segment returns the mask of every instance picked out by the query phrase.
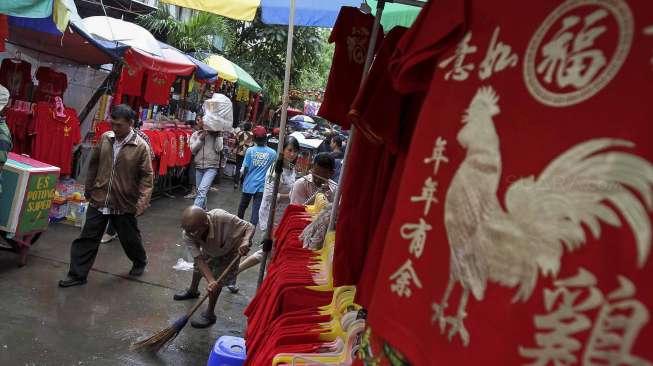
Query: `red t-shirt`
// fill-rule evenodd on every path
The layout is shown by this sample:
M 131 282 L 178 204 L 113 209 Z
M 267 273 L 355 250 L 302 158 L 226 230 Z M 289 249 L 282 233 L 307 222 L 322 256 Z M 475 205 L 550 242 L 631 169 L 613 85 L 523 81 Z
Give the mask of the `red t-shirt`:
M 100 141 L 102 135 L 106 132 L 111 131 L 111 126 L 110 122 L 106 121 L 100 121 L 102 122 L 98 122 L 95 126 L 95 131 L 94 141 L 96 142 Z
M 5 50 L 5 42 L 4 40 L 8 38 L 9 34 L 8 23 L 8 19 L 7 15 L 3 14 L 0 14 L 0 52 Z
M 522 1 L 488 2 L 451 1 L 432 1 L 422 10 L 416 28 L 410 30 L 398 47 L 398 60 L 392 69 L 396 84 L 405 90 L 420 86 L 418 70 L 428 62 L 436 66 L 410 147 L 394 213 L 389 226 L 368 319 L 374 330 L 416 365 L 621 364 L 653 361 L 653 325 L 649 315 L 653 306 L 651 244 L 653 168 L 653 107 L 640 96 L 653 94 L 652 39 L 648 30 L 653 23 L 653 3 L 644 0 L 592 2 L 573 0 L 561 2 L 529 2 L 526 8 Z M 453 38 L 452 32 L 466 19 L 465 33 Z M 447 21 L 457 13 L 458 25 Z
M 35 102 L 45 101 L 49 102 L 54 101 L 55 96 L 62 97 L 67 88 L 67 76 L 63 73 L 57 72 L 50 68 L 42 66 L 38 68 L 35 76 L 38 81 L 38 85 L 35 92 L 34 99 Z
M 141 96 L 143 83 L 144 70 L 141 66 L 134 63 L 125 63 L 121 72 L 120 80 L 119 81 L 122 94 L 133 96 Z
M 79 122 L 76 111 L 71 108 L 65 108 L 65 117 L 56 116 L 54 107 L 50 104 L 46 102 L 39 102 L 35 108 L 34 113 L 35 130 L 36 134 L 32 150 L 32 157 L 37 160 L 59 167 L 61 170 L 60 175 L 70 175 L 72 171 L 72 148 L 81 141 Z
M 170 93 L 170 88 L 176 79 L 175 75 L 154 71 L 147 71 L 146 76 L 146 85 L 144 95 L 144 99 L 146 102 L 160 105 L 168 105 Z
M 366 58 L 367 50 L 374 22 L 373 16 L 361 12 L 358 8 L 348 7 L 342 7 L 329 39 L 331 43 L 335 43 L 335 49 L 333 61 L 324 97 L 318 115 L 347 129 L 350 125 L 347 116 L 352 102 L 358 90 L 361 79 Z M 379 31 L 377 46 L 382 42 L 383 32 Z
M 29 88 L 32 82 L 31 75 L 31 64 L 25 61 L 7 58 L 3 60 L 0 66 L 0 84 L 6 87 L 9 91 L 12 98 L 22 100 L 28 100 Z
M 31 149 L 31 145 L 28 132 L 31 118 L 29 111 L 18 110 L 11 108 L 6 110 L 6 119 L 7 125 L 11 133 L 13 142 L 13 147 L 12 152 L 19 154 L 30 154 Z

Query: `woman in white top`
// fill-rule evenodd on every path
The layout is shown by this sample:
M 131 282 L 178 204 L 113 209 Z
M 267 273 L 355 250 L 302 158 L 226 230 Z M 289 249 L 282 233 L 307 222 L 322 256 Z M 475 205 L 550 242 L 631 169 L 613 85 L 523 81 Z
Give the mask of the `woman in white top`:
M 276 164 L 269 169 L 266 176 L 266 181 L 262 201 L 259 212 L 259 227 L 265 237 L 272 199 L 275 178 L 277 173 L 281 170 L 281 176 L 278 191 L 273 227 L 277 226 L 281 219 L 285 210 L 290 203 L 290 193 L 296 179 L 296 175 L 294 166 L 298 156 L 300 147 L 298 140 L 293 137 L 289 137 L 284 144 L 283 155 L 283 159 L 279 159 Z M 239 267 L 239 273 L 260 263 L 263 257 L 263 251 L 260 249 L 242 262 Z

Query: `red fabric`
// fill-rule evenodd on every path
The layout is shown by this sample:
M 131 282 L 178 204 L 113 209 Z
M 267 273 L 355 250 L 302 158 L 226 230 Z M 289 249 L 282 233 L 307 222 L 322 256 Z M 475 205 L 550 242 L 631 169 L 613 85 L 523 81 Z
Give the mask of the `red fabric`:
M 102 121 L 95 124 L 95 131 L 94 141 L 96 142 L 100 141 L 101 136 L 105 133 L 112 130 L 110 122 L 106 121 Z
M 13 147 L 12 152 L 19 154 L 30 154 L 31 150 L 31 145 L 29 133 L 29 129 L 31 120 L 30 112 L 28 111 L 16 110 L 11 108 L 6 111 L 6 121 L 12 136 Z
M 491 2 L 429 1 L 417 22 L 401 42 L 392 67 L 395 82 L 403 91 L 429 88 L 412 139 L 394 213 L 390 221 L 368 317 L 372 328 L 416 365 L 454 364 L 461 365 L 490 364 L 494 365 L 603 363 L 622 364 L 653 361 L 653 323 L 648 319 L 653 300 L 650 282 L 653 272 L 650 237 L 642 238 L 651 226 L 653 207 L 650 201 L 653 165 L 653 107 L 632 95 L 650 95 L 653 91 L 651 56 L 653 41 L 641 28 L 653 24 L 653 5 L 650 1 L 588 2 L 529 2 L 527 7 L 520 1 Z M 461 278 L 470 292 L 462 321 L 470 337 L 467 347 L 455 331 L 448 337 L 463 294 Z M 423 201 L 415 201 L 429 179 L 437 183 L 435 201 L 427 212 Z M 415 231 L 405 225 L 422 221 L 430 226 L 423 245 L 406 236 Z M 437 171 L 431 159 L 437 140 L 447 142 Z M 436 315 L 451 277 L 454 281 L 443 319 Z M 466 37 L 450 37 L 465 18 L 468 32 Z M 449 22 L 454 13 L 445 10 L 466 5 L 457 22 Z M 626 220 L 637 210 L 635 228 Z M 421 73 L 435 68 L 432 78 Z
M 143 66 L 140 65 L 133 61 L 133 57 L 125 58 L 125 63 L 123 67 L 119 81 L 120 86 L 122 94 L 133 96 L 141 96 L 143 83 L 144 70 Z
M 167 148 L 167 160 L 168 168 L 176 167 L 178 164 L 178 144 L 177 135 L 175 131 L 170 130 L 164 131 L 164 135 L 168 142 L 167 146 L 163 148 Z
M 196 66 L 189 61 L 186 63 L 178 63 L 172 62 L 168 59 L 163 59 L 132 48 L 131 48 L 125 52 L 124 59 L 129 60 L 130 65 L 139 66 L 149 71 L 156 71 L 172 75 L 185 76 L 190 75 L 195 70 Z
M 34 109 L 35 136 L 32 149 L 32 158 L 60 168 L 61 170 L 60 175 L 70 175 L 72 170 L 72 148 L 81 142 L 81 138 L 78 118 L 75 110 L 71 108 L 65 108 L 65 117 L 59 117 L 55 115 L 54 107 L 50 104 L 46 102 L 39 102 Z
M 31 64 L 25 61 L 10 59 L 8 58 L 3 60 L 0 66 L 0 84 L 4 86 L 9 90 L 10 94 L 13 99 L 28 100 L 29 89 L 32 82 L 31 75 Z
M 48 67 L 42 66 L 38 68 L 35 76 L 38 81 L 34 97 L 34 102 L 42 102 L 40 101 L 53 102 L 55 97 L 63 97 L 68 85 L 67 82 L 67 75 L 56 71 Z
M 5 51 L 5 39 L 7 39 L 9 35 L 8 23 L 8 19 L 6 14 L 0 14 L 0 52 Z
M 144 95 L 144 100 L 149 103 L 161 105 L 166 105 L 169 103 L 170 89 L 176 78 L 174 74 L 169 74 L 156 71 L 148 71 L 146 74 L 146 83 Z
M 342 7 L 329 39 L 330 43 L 335 43 L 335 49 L 333 61 L 324 97 L 318 115 L 332 122 L 340 125 L 348 130 L 350 126 L 347 116 L 360 84 L 366 57 L 367 50 L 374 22 L 373 16 L 361 12 L 358 8 L 348 7 Z M 379 31 L 376 47 L 380 45 L 383 38 L 383 32 Z
M 347 233 L 347 235 L 336 235 L 336 244 L 334 256 L 334 282 L 335 286 L 357 285 L 357 302 L 363 306 L 369 305 L 377 272 L 375 271 L 381 258 L 387 226 L 387 218 L 392 212 L 407 150 L 422 99 L 418 96 L 403 97 L 393 89 L 391 75 L 387 70 L 392 55 L 399 41 L 405 32 L 406 28 L 394 28 L 387 36 L 379 51 L 366 82 L 359 92 L 350 115 L 357 128 L 352 144 L 351 151 L 342 186 L 342 197 L 340 215 L 337 225 L 336 233 Z
M 179 156 L 178 161 L 178 166 L 186 166 L 191 163 L 192 157 L 192 153 L 190 149 L 190 137 L 189 132 L 181 129 L 176 131 L 177 135 Z

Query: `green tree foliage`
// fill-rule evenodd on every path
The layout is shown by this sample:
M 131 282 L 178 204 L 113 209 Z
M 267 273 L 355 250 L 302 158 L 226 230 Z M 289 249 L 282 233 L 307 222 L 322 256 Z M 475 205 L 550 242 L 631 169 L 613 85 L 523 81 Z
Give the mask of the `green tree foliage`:
M 278 104 L 281 100 L 285 68 L 287 33 L 287 27 L 263 24 L 258 13 L 253 22 L 242 22 L 203 12 L 199 12 L 186 22 L 178 21 L 171 16 L 166 7 L 160 7 L 157 11 L 139 18 L 140 24 L 152 32 L 158 38 L 185 52 L 198 53 L 198 58 L 202 58 L 202 54 L 218 53 L 212 46 L 212 35 L 219 35 L 225 40 L 223 56 L 240 66 L 249 73 L 261 84 L 270 104 Z M 326 84 L 334 47 L 327 42 L 330 30 L 310 27 L 295 27 L 294 34 L 293 55 L 291 73 L 291 82 L 293 87 L 304 89 L 323 89 Z

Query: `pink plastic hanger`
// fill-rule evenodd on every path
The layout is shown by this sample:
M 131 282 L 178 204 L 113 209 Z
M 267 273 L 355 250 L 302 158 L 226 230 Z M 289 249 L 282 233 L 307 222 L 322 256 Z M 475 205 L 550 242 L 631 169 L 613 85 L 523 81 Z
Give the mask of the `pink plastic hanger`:
M 58 117 L 66 117 L 65 111 L 65 107 L 61 98 L 59 97 L 55 97 L 55 115 Z

